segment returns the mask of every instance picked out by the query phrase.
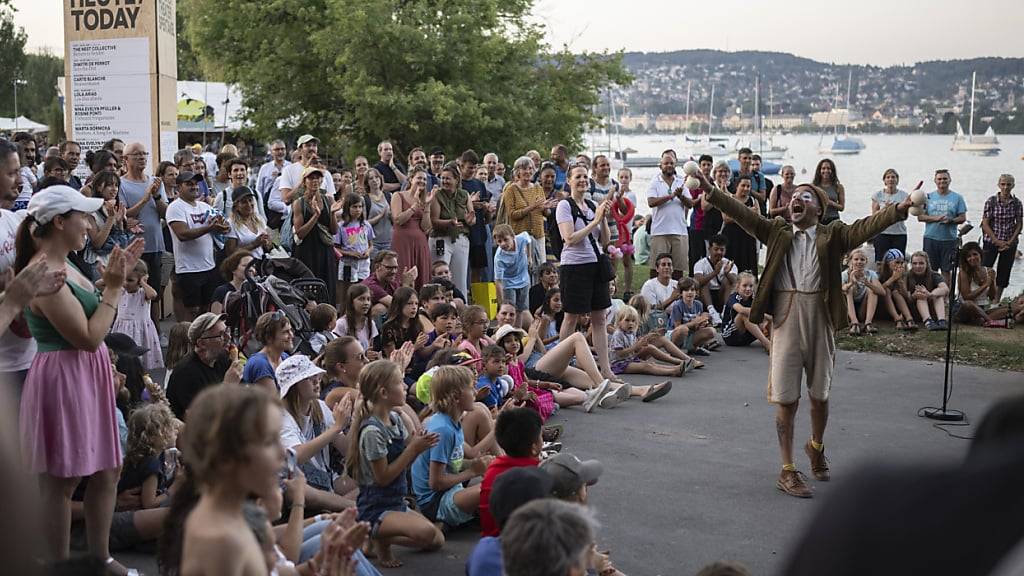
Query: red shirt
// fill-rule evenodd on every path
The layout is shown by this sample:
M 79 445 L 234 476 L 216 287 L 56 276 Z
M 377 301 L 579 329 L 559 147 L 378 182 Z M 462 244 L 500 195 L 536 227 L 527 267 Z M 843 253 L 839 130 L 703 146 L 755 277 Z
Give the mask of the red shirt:
M 495 458 L 488 467 L 481 483 L 480 494 L 479 514 L 481 523 L 481 536 L 499 536 L 499 529 L 489 509 L 489 499 L 493 483 L 499 475 L 510 469 L 517 467 L 537 467 L 540 463 L 539 459 L 532 457 L 522 457 L 518 458 L 505 455 Z

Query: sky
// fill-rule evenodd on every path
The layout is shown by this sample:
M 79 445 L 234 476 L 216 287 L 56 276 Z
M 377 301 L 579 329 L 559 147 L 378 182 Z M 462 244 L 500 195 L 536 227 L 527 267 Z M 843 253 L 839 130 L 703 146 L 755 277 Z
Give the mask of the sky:
M 1019 0 L 972 0 L 968 13 L 962 0 L 930 0 L 926 3 L 908 0 L 777 0 L 770 2 L 727 0 L 690 2 L 665 0 L 536 0 L 534 18 L 548 28 L 548 42 L 555 47 L 566 45 L 574 51 L 636 51 L 657 52 L 692 49 L 756 50 L 786 52 L 824 62 L 886 66 L 930 60 L 963 59 L 986 56 L 1024 57 L 1024 45 L 1020 31 L 1024 21 L 1024 3 Z M 62 7 L 67 0 L 14 0 L 15 21 L 28 32 L 28 50 L 47 48 L 57 55 L 63 55 L 63 30 Z

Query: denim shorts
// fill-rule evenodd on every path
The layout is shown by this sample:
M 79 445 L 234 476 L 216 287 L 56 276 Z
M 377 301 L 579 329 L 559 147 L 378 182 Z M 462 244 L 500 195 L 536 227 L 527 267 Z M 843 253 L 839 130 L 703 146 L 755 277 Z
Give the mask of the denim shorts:
M 504 288 L 502 294 L 502 301 L 505 303 L 510 303 L 515 305 L 517 311 L 524 311 L 528 309 L 529 305 L 529 293 L 530 287 L 527 286 L 522 288 Z

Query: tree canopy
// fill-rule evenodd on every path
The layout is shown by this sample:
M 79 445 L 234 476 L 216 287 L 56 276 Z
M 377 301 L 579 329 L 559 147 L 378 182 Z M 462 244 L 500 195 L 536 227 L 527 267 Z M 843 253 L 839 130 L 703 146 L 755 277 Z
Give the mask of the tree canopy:
M 178 9 L 186 15 L 188 39 L 204 69 L 240 86 L 246 116 L 256 137 L 313 132 L 327 144 L 344 149 L 350 155 L 372 151 L 381 139 L 391 139 L 402 153 L 414 146 L 442 146 L 451 154 L 470 148 L 510 155 L 559 143 L 579 146 L 584 128 L 599 121 L 593 110 L 603 86 L 629 81 L 619 54 L 572 54 L 566 49 L 552 50 L 544 43 L 542 27 L 528 20 L 534 0 L 264 0 L 181 0 Z

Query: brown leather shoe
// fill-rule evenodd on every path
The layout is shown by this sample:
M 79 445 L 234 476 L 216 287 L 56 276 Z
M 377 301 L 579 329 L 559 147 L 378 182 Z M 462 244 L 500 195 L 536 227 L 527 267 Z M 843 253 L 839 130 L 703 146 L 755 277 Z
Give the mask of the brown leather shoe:
M 812 491 L 806 484 L 804 474 L 798 471 L 783 470 L 776 484 L 777 488 L 789 495 L 800 498 L 810 498 L 814 495 Z
M 824 447 L 821 451 L 814 449 L 810 441 L 805 444 L 805 452 L 810 460 L 812 474 L 816 480 L 824 482 L 830 480 L 830 473 L 827 459 L 824 454 Z

